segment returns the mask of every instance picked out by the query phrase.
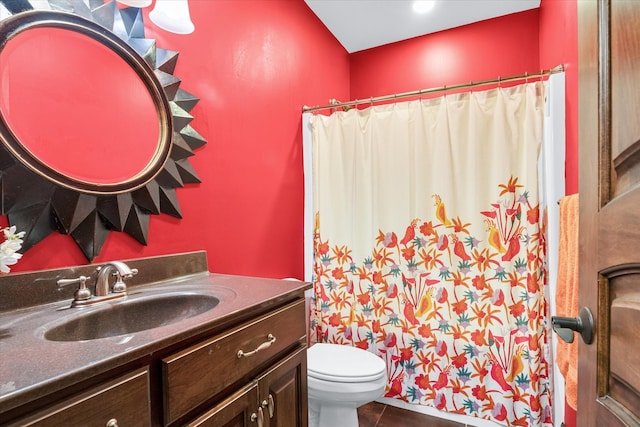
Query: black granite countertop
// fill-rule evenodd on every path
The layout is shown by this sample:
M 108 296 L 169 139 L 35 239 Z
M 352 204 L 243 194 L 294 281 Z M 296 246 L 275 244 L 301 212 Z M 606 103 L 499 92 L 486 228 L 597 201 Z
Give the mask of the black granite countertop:
M 50 341 L 45 336 L 45 332 L 57 324 L 95 310 L 103 310 L 109 304 L 118 304 L 120 301 L 102 302 L 92 307 L 70 308 L 70 299 L 61 300 L 35 306 L 0 312 L 0 414 L 43 396 L 86 380 L 175 344 L 248 318 L 254 312 L 258 312 L 301 296 L 311 286 L 305 282 L 215 274 L 199 271 L 146 284 L 139 283 L 129 291 L 127 298 L 132 300 L 154 293 L 158 294 L 176 292 L 191 293 L 214 296 L 220 300 L 216 307 L 201 314 L 160 327 L 111 337 L 81 341 Z M 135 268 L 136 263 L 132 261 L 130 265 Z

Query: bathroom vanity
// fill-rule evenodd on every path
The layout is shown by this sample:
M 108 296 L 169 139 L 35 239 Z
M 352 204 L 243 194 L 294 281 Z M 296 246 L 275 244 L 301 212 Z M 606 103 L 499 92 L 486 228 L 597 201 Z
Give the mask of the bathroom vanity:
M 70 308 L 75 289 L 57 287 L 57 280 L 87 275 L 90 289 L 96 277 L 96 265 L 0 277 L 0 356 L 0 425 L 73 426 L 307 426 L 306 329 L 304 291 L 311 286 L 303 282 L 212 274 L 208 272 L 205 252 L 183 254 L 125 261 L 139 273 L 127 280 L 127 297 L 88 306 Z

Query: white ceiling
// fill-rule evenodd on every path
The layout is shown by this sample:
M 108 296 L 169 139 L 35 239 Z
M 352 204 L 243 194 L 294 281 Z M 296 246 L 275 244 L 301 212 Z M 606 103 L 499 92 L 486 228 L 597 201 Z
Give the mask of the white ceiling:
M 423 35 L 492 18 L 539 7 L 541 0 L 437 0 L 432 11 L 421 15 L 414 13 L 412 9 L 413 0 L 305 0 L 306 3 L 349 53 L 355 52 Z

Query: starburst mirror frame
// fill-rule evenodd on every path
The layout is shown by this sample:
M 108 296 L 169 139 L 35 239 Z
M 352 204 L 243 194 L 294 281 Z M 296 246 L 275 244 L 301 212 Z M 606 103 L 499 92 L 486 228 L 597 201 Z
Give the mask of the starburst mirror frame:
M 145 38 L 141 11 L 137 8 L 119 9 L 113 0 L 105 3 L 101 0 L 49 0 L 50 10 L 29 10 L 17 13 L 0 22 L 0 53 L 8 41 L 21 32 L 31 28 L 48 27 L 68 29 L 88 36 L 109 48 L 129 64 L 144 83 L 154 102 L 160 126 L 160 136 L 153 161 L 140 173 L 128 180 L 106 185 L 77 180 L 64 175 L 33 156 L 15 136 L 0 110 L 0 163 L 1 213 L 7 216 L 9 223 L 25 233 L 23 250 L 27 250 L 55 231 L 71 236 L 90 262 L 98 255 L 110 231 L 121 231 L 131 236 L 143 245 L 147 244 L 150 215 L 164 213 L 177 218 L 182 218 L 176 194 L 176 188 L 201 181 L 188 161 L 196 149 L 207 143 L 189 124 L 193 118 L 189 113 L 199 99 L 179 87 L 182 81 L 173 75 L 177 62 L 178 52 L 158 48 L 154 40 Z

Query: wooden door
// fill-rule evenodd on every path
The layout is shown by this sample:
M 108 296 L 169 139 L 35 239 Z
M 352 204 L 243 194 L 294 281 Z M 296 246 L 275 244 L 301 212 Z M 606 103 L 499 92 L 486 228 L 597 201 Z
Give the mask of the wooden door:
M 264 427 L 306 427 L 308 423 L 308 411 L 306 353 L 306 347 L 301 345 L 299 349 L 272 368 L 258 379 L 258 384 L 261 407 L 264 412 Z
M 640 426 L 640 0 L 578 0 L 579 56 L 580 231 L 580 248 L 579 299 L 581 307 L 589 307 L 594 315 L 596 334 L 593 345 L 579 344 L 579 385 L 577 425 L 611 427 L 623 425 Z

